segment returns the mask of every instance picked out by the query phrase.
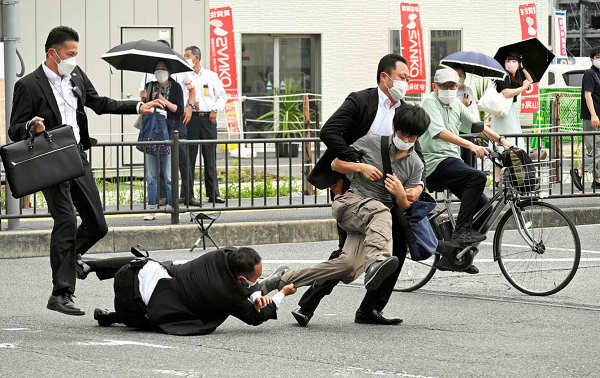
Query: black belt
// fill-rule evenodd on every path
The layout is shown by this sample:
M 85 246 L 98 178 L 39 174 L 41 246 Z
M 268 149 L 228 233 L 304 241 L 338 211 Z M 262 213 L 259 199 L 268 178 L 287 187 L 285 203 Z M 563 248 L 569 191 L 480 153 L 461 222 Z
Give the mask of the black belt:
M 204 117 L 209 117 L 211 112 L 193 112 L 192 114 L 193 116 Z

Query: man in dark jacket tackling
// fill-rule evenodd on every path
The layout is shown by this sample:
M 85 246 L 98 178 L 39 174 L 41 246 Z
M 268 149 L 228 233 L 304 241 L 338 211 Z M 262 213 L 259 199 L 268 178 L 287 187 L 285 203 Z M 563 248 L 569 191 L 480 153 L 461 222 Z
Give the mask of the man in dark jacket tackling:
M 404 103 L 403 99 L 407 89 L 410 75 L 406 59 L 397 54 L 388 54 L 380 59 L 377 70 L 377 86 L 350 94 L 344 102 L 328 120 L 320 131 L 320 137 L 328 149 L 316 164 L 308 179 L 312 184 L 321 189 L 332 187 L 332 193 L 340 194 L 348 189 L 349 181 L 343 174 L 333 171 L 331 165 L 336 158 L 342 161 L 355 162 L 360 158 L 359 152 L 349 146 L 368 133 L 391 136 L 393 134 L 392 121 L 396 109 Z M 368 291 L 356 313 L 355 322 L 360 323 L 387 325 L 401 324 L 402 318 L 386 318 L 381 314 L 390 297 L 406 255 L 406 249 L 397 242 L 394 246 L 393 255 L 400 260 L 395 272 L 387 277 L 377 290 Z M 329 280 L 306 291 L 299 302 L 300 307 L 291 313 L 301 326 L 306 326 L 312 317 L 321 299 L 330 293 L 339 281 Z M 419 198 L 425 184 L 425 175 L 424 173 L 418 186 L 406 190 L 407 198 L 411 202 Z M 330 259 L 339 257 L 346 239 L 346 232 L 338 226 L 339 241 L 339 249 L 331 254 Z M 397 221 L 393 221 L 392 226 L 393 238 L 404 232 Z M 424 163 L 424 160 L 418 140 L 414 146 L 414 151 Z
M 259 325 L 268 320 L 277 318 L 277 311 L 284 297 L 297 292 L 293 284 L 287 285 L 271 298 L 262 294 L 258 280 L 262 273 L 261 257 L 254 249 L 247 247 L 236 248 L 228 247 L 209 252 L 195 259 L 182 264 L 167 262 L 160 263 L 149 259 L 137 259 L 133 261 L 128 257 L 84 261 L 85 273 L 95 272 L 100 280 L 114 278 L 115 304 L 115 312 L 99 309 L 95 310 L 94 317 L 102 327 L 117 323 L 122 323 L 130 327 L 154 329 L 175 335 L 201 335 L 211 333 L 229 317 L 233 316 L 251 325 Z

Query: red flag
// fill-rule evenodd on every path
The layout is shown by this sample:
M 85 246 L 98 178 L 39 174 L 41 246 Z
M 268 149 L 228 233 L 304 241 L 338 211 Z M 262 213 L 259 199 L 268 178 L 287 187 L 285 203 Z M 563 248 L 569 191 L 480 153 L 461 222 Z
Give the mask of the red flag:
M 537 37 L 537 11 L 535 3 L 521 5 L 518 7 L 521 24 L 522 36 L 523 40 L 528 38 Z M 539 83 L 534 83 L 526 91 L 522 93 L 521 100 L 521 113 L 537 113 L 539 110 Z
M 420 10 L 418 4 L 404 3 L 400 3 L 402 55 L 408 62 L 409 73 L 411 78 L 409 82 L 409 87 L 407 93 L 425 93 L 426 85 L 426 72 L 425 70 L 422 31 L 420 17 Z

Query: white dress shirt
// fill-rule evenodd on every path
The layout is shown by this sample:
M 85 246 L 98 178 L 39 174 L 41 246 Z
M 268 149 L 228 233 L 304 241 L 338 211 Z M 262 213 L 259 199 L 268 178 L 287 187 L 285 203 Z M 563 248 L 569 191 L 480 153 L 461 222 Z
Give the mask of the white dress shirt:
M 379 98 L 377 111 L 376 116 L 372 124 L 369 132 L 378 135 L 389 136 L 393 134 L 393 126 L 392 126 L 395 109 L 400 106 L 401 102 L 399 101 L 390 108 L 391 101 L 387 95 L 378 87 L 377 89 Z
M 144 266 L 138 273 L 139 284 L 139 288 L 142 299 L 145 304 L 148 305 L 149 301 L 156 286 L 159 280 L 164 278 L 171 279 L 171 277 L 165 267 L 159 263 L 155 261 L 148 261 Z
M 214 111 L 218 112 L 223 111 L 227 100 L 227 96 L 222 83 L 216 73 L 207 69 L 201 68 L 198 74 L 194 71 L 192 75 L 194 82 L 194 86 L 196 90 L 196 100 L 198 104 L 200 112 L 207 112 Z M 188 103 L 189 92 L 184 90 L 184 103 Z
M 58 105 L 58 106 L 62 120 L 58 120 L 62 124 L 66 124 L 72 126 L 77 143 L 80 143 L 80 129 L 77 122 L 77 116 L 76 112 L 78 99 L 73 92 L 73 85 L 70 75 L 63 78 L 48 68 L 44 62 L 42 65 L 44 72 L 47 77 Z

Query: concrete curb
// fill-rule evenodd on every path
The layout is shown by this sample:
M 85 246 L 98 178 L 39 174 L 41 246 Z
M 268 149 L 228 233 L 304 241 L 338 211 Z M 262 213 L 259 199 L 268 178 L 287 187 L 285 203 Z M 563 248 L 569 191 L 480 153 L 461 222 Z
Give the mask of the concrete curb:
M 333 219 L 321 220 L 288 221 L 278 222 L 257 222 L 214 224 L 210 230 L 210 234 L 220 247 L 232 245 L 236 246 L 266 244 L 309 242 L 337 239 L 336 223 Z M 172 226 L 140 227 L 121 227 L 109 228 L 109 233 L 91 249 L 89 253 L 103 253 L 126 252 L 130 251 L 131 247 L 139 243 L 150 250 L 190 249 L 200 236 L 199 228 L 194 225 L 170 225 Z M 0 259 L 7 258 L 40 257 L 49 255 L 50 235 L 52 230 L 41 230 L 37 231 L 0 231 Z M 212 243 L 207 239 L 207 247 L 213 247 Z M 196 248 L 202 250 L 202 241 Z
M 307 220 L 297 221 L 226 223 L 213 225 L 210 230 L 210 234 L 220 246 L 235 246 L 286 243 L 295 243 L 334 240 L 338 238 L 336 224 L 332 218 L 324 220 Z M 107 236 L 100 241 L 91 249 L 89 253 L 105 253 L 126 252 L 130 251 L 130 247 L 140 243 L 149 250 L 189 249 L 201 235 L 196 225 L 170 225 L 172 226 L 140 227 L 118 227 L 110 228 Z M 0 259 L 7 258 L 40 257 L 49 255 L 50 230 L 34 231 L 0 231 Z M 563 209 L 576 225 L 600 224 L 600 207 L 589 207 L 585 208 L 567 208 Z M 212 243 L 207 240 L 207 246 L 212 247 Z M 202 249 L 201 241 L 196 249 Z

